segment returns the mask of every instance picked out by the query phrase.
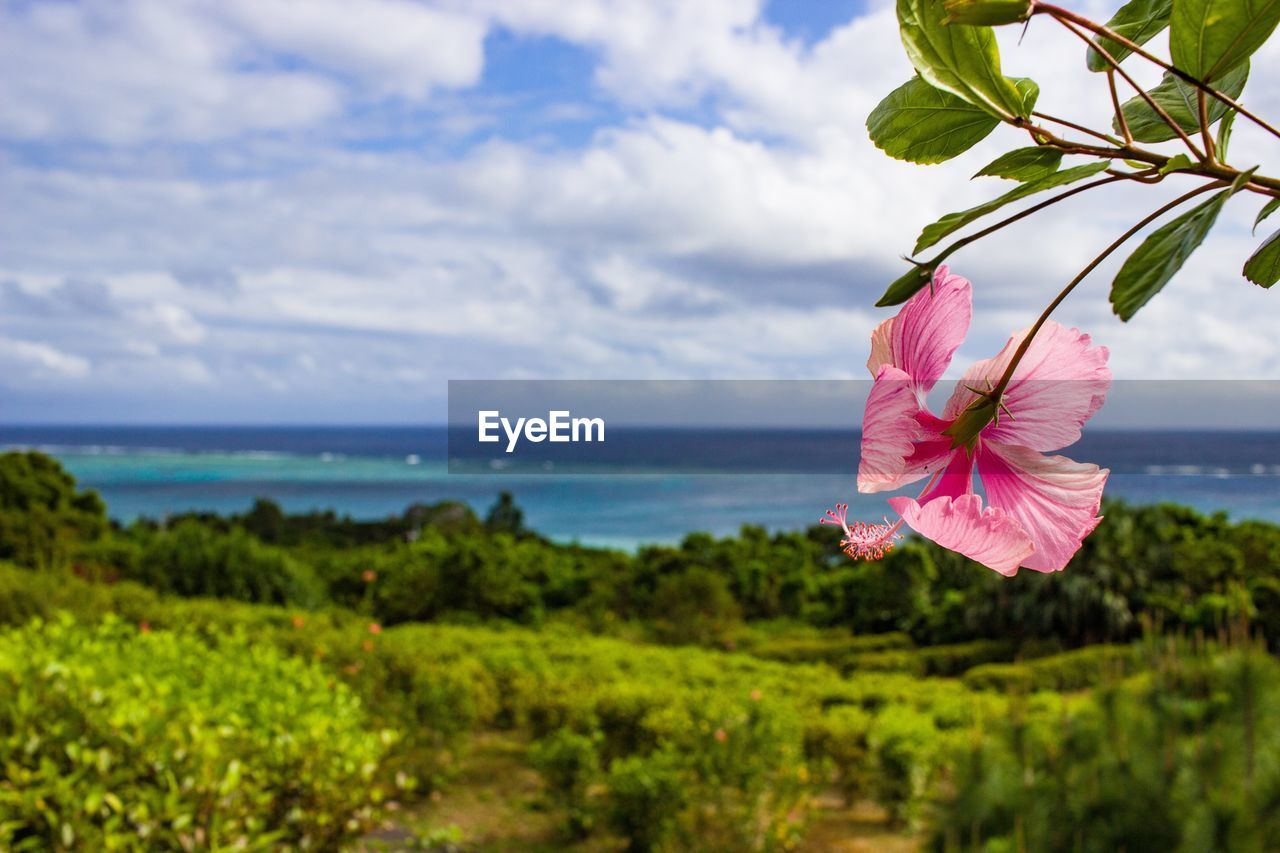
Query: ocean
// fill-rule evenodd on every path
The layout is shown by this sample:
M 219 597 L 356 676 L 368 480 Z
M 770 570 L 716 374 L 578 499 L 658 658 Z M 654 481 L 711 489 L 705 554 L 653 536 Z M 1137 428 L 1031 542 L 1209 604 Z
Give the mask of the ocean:
M 0 446 L 41 449 L 59 458 L 82 485 L 100 491 L 113 517 L 122 521 L 190 510 L 242 512 L 258 497 L 270 497 L 289 511 L 328 509 L 357 518 L 377 518 L 400 512 L 413 503 L 459 498 L 482 514 L 502 490 L 513 492 L 529 526 L 557 540 L 625 548 L 644 543 L 670 543 L 697 529 L 724 536 L 749 523 L 772 530 L 801 528 L 813 523 L 835 502 L 850 503 L 850 517 L 878 521 L 888 510 L 882 496 L 855 493 L 857 432 L 849 430 L 611 428 L 610 453 L 584 469 L 546 461 L 498 466 L 450 458 L 445 427 L 176 427 L 0 426 Z M 1112 468 L 1107 494 L 1134 503 L 1176 502 L 1204 511 L 1280 522 L 1280 432 L 1116 431 L 1094 430 L 1064 453 Z

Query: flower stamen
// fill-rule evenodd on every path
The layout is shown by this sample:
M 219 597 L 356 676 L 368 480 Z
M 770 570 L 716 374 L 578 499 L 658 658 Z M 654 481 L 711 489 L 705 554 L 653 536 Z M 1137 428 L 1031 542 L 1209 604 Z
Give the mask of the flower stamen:
M 819 524 L 829 524 L 840 527 L 844 534 L 841 544 L 842 549 L 851 559 L 873 561 L 881 559 L 891 550 L 895 542 L 903 537 L 897 532 L 902 525 L 902 520 L 891 523 L 885 518 L 881 524 L 856 521 L 851 524 L 847 521 L 848 504 L 839 503 L 833 510 L 828 510 L 820 520 Z

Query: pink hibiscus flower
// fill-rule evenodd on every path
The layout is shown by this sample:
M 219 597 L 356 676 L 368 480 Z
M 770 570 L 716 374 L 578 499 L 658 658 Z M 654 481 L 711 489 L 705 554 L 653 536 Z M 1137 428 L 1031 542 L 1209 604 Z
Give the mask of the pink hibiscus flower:
M 968 330 L 972 311 L 970 282 L 939 266 L 931 285 L 908 300 L 898 315 L 874 329 L 868 367 L 875 379 L 865 410 L 857 490 L 866 493 L 890 490 L 928 478 L 919 498 L 893 497 L 888 502 L 901 519 L 883 524 L 848 523 L 846 505 L 839 505 L 822 520 L 842 528 L 844 549 L 852 558 L 879 558 L 890 548 L 904 522 L 921 535 L 1010 577 L 1022 567 L 1044 572 L 1061 571 L 1101 519 L 1097 514 L 1109 470 L 1044 453 L 1065 447 L 1080 438 L 1082 426 L 1102 405 L 1111 380 L 1106 348 L 1091 346 L 1090 336 L 1050 321 L 1041 326 L 1002 389 L 1005 372 L 1029 330 L 1014 334 L 997 357 L 975 363 L 965 372 L 939 418 L 929 411 L 924 399 L 944 372 Z M 973 490 L 975 465 L 989 505 Z

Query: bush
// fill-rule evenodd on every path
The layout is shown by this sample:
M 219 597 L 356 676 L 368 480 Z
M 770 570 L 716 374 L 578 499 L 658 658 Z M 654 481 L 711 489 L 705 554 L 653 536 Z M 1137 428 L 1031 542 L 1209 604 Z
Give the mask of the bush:
M 902 672 L 918 677 L 923 677 L 925 673 L 925 661 L 916 650 L 908 649 L 899 649 L 864 653 L 850 656 L 841 668 L 844 672 Z
M 95 491 L 77 491 L 74 479 L 52 458 L 36 452 L 0 452 L 0 559 L 10 560 L 28 568 L 43 570 L 66 568 L 76 547 L 101 536 L 107 528 L 106 507 Z
M 384 753 L 386 738 L 365 730 L 365 716 L 358 699 L 324 673 L 270 649 L 228 635 L 213 649 L 191 635 L 143 631 L 110 618 L 97 627 L 83 627 L 64 617 L 53 623 L 34 622 L 0 637 L 0 763 L 6 770 L 0 785 L 0 844 L 10 849 L 123 849 L 144 845 L 153 849 L 331 847 L 357 834 L 368 822 L 380 792 L 369 783 Z
M 997 640 L 976 640 L 970 642 L 921 648 L 918 653 L 923 665 L 924 672 L 929 675 L 948 677 L 958 676 L 976 666 L 995 662 L 1011 660 L 1017 650 L 1013 643 Z
M 1248 646 L 1226 650 L 1173 648 L 1155 652 L 1150 671 L 1073 698 L 1041 693 L 986 721 L 981 733 L 953 744 L 948 785 L 937 788 L 930 849 L 1093 851 L 1267 851 L 1280 849 L 1280 725 L 1270 710 L 1280 704 L 1280 662 Z
M 676 757 L 671 752 L 659 752 L 646 756 L 632 756 L 613 763 L 607 777 L 608 805 L 606 815 L 608 826 L 628 841 L 628 850 L 634 853 L 646 853 L 655 849 L 674 832 L 676 816 L 686 807 L 685 787 Z
M 856 668 L 853 664 L 864 655 L 887 651 L 910 650 L 913 646 L 911 638 L 903 633 L 894 633 L 858 635 L 831 632 L 822 634 L 800 635 L 791 634 L 768 638 L 751 644 L 746 650 L 752 655 L 766 659 L 792 663 L 825 663 L 839 669 Z
M 963 675 L 965 685 L 976 690 L 994 690 L 1006 693 L 1038 690 L 1067 691 L 1080 690 L 1124 677 L 1136 669 L 1137 661 L 1135 649 L 1129 646 L 1099 645 L 1021 663 L 1001 664 L 987 664 L 975 667 Z
M 531 754 L 532 763 L 546 781 L 552 802 L 566 812 L 567 829 L 571 837 L 583 836 L 592 828 L 594 817 L 588 796 L 590 787 L 599 775 L 599 760 L 594 739 L 567 729 L 560 729 L 545 739 L 535 744 Z
M 901 822 L 913 816 L 911 807 L 918 802 L 930 781 L 940 741 L 936 727 L 927 714 L 905 708 L 889 708 L 877 715 L 871 724 L 868 739 L 875 764 L 873 787 L 877 801 L 886 808 L 892 821 Z
M 836 772 L 836 782 L 848 807 L 869 792 L 869 784 L 871 777 L 869 734 L 873 717 L 864 710 L 855 706 L 837 706 L 810 724 L 805 731 L 805 751 L 808 759 L 819 763 L 830 762 Z
M 224 534 L 193 520 L 178 523 L 173 529 L 155 535 L 144 547 L 134 578 L 160 591 L 186 596 L 208 596 L 263 603 L 314 606 L 322 601 L 323 595 L 310 569 L 276 549 L 265 545 L 239 528 Z
M 686 573 L 663 578 L 659 583 L 654 595 L 653 605 L 656 631 L 661 640 L 673 643 L 688 643 L 705 645 L 725 637 L 740 617 L 740 609 L 724 578 L 705 569 L 695 568 Z

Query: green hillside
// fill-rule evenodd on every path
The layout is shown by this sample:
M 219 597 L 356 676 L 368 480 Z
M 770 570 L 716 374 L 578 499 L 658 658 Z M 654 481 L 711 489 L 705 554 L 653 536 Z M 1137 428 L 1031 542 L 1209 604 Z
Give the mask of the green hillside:
M 679 547 L 646 548 L 634 555 L 553 544 L 526 530 L 509 500 L 482 521 L 457 504 L 412 508 L 401 517 L 368 524 L 325 515 L 287 516 L 265 501 L 240 518 L 181 518 L 120 528 L 48 458 L 8 453 L 0 461 L 0 737 L 0 847 L 17 850 L 74 849 L 1082 850 L 1268 850 L 1280 840 L 1280 664 L 1263 643 L 1280 623 L 1280 528 L 1167 508 L 1108 507 L 1106 520 L 1064 574 L 1006 579 L 914 540 L 878 564 L 843 561 L 828 530 L 772 535 L 751 528 L 728 540 L 693 534 Z

